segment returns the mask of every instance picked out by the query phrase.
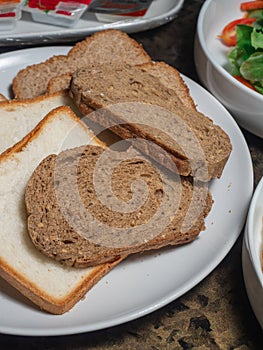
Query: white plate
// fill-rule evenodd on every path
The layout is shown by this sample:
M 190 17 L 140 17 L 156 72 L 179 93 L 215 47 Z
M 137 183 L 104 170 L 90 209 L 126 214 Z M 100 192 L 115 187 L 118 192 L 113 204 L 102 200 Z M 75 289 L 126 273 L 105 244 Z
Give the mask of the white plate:
M 79 302 L 70 312 L 60 316 L 49 315 L 35 308 L 27 301 L 3 281 L 0 281 L 0 332 L 19 335 L 57 335 L 78 333 L 96 330 L 119 324 L 145 315 L 167 304 L 188 291 L 204 278 L 217 266 L 230 250 L 242 230 L 253 189 L 253 172 L 250 154 L 243 136 L 234 120 L 222 105 L 208 92 L 187 77 L 183 77 L 188 85 L 199 110 L 208 115 L 228 133 L 232 141 L 233 151 L 220 179 L 213 180 L 211 184 L 211 190 L 215 203 L 206 221 L 207 229 L 192 243 L 179 247 L 165 249 L 151 253 L 131 257 L 119 265 L 107 275 L 89 292 L 84 300 Z M 69 48 L 63 47 L 47 47 L 23 50 L 0 55 L 1 93 L 7 95 L 11 80 L 19 69 L 34 62 L 43 60 L 55 54 L 65 54 Z
M 88 35 L 101 30 L 111 28 L 119 29 L 131 33 L 151 29 L 171 21 L 176 15 L 181 8 L 184 2 L 183 0 L 154 0 L 151 5 L 146 14 L 143 18 L 132 19 L 124 20 L 112 23 L 102 23 L 97 20 L 94 14 L 87 12 L 85 12 L 75 27 L 69 28 L 34 22 L 29 13 L 23 12 L 22 19 L 18 21 L 15 28 L 11 31 L 2 31 L 0 26 L 0 42 L 1 46 L 9 46 L 17 44 L 31 44 L 43 42 L 45 43 L 66 42 L 80 39 Z

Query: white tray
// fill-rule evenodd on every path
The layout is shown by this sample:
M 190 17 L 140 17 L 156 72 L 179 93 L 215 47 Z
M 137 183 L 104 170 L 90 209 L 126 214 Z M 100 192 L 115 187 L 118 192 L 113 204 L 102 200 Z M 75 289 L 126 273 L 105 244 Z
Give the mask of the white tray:
M 77 24 L 74 28 L 68 28 L 34 22 L 29 13 L 24 12 L 21 20 L 18 21 L 14 30 L 8 31 L 0 31 L 0 46 L 8 46 L 20 44 L 27 45 L 38 43 L 45 43 L 66 42 L 78 40 L 86 36 L 98 31 L 110 28 L 120 29 L 128 33 L 132 33 L 146 30 L 154 28 L 164 24 L 172 20 L 181 8 L 184 2 L 183 0 L 154 0 L 151 5 L 146 14 L 143 18 L 129 19 L 112 23 L 102 23 L 97 20 L 95 14 L 87 12 L 83 15 Z

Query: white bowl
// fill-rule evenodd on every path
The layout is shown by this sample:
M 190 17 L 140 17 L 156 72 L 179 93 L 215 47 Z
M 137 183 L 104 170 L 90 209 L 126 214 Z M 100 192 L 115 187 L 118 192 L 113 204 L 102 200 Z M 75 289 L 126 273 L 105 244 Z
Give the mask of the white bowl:
M 242 258 L 243 271 L 246 288 L 249 299 L 254 312 L 263 330 L 263 280 L 262 259 L 263 237 L 263 176 L 254 193 L 249 209 L 244 237 L 243 241 Z
M 243 17 L 244 13 L 240 12 L 240 4 L 244 1 L 240 0 L 207 0 L 202 7 L 198 18 L 194 52 L 196 69 L 200 79 L 209 91 L 229 110 L 240 126 L 260 137 L 263 137 L 263 95 L 250 89 L 232 77 L 228 70 L 228 65 L 227 54 L 231 48 L 223 44 L 217 36 L 221 34 L 223 29 L 226 24 L 233 20 Z

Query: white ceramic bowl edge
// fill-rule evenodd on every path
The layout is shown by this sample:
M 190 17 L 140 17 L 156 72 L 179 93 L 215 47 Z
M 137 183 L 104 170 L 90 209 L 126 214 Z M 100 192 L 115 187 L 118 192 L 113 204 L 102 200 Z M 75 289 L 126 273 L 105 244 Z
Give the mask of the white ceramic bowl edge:
M 239 9 L 240 4 L 243 0 L 234 0 L 230 2 L 227 0 L 207 0 L 202 7 L 198 18 L 196 35 L 194 49 L 194 55 L 197 72 L 201 81 L 214 96 L 219 99 L 232 114 L 239 124 L 242 127 L 262 138 L 263 134 L 263 95 L 260 94 L 248 88 L 233 77 L 226 69 L 227 64 L 227 53 L 231 48 L 224 46 L 217 36 L 221 33 L 225 24 L 232 20 L 242 17 L 243 15 Z

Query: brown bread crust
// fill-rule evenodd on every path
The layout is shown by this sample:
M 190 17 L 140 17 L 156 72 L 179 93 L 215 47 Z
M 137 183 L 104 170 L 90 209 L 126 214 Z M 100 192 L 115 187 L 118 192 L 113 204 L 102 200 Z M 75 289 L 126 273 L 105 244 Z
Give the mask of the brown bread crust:
M 195 104 L 191 96 L 188 88 L 180 74 L 178 70 L 170 66 L 164 62 L 153 62 L 140 65 L 142 69 L 155 77 L 165 86 L 175 91 L 184 106 L 191 108 L 196 109 Z M 69 90 L 72 74 L 67 73 L 53 78 L 48 82 L 47 93 L 54 93 L 63 90 Z
M 98 32 L 78 43 L 69 51 L 68 55 L 60 55 L 54 56 L 41 63 L 32 65 L 20 70 L 13 80 L 12 85 L 13 92 L 16 99 L 32 98 L 46 93 L 49 80 L 57 76 L 64 74 L 72 74 L 76 69 L 86 65 L 98 63 L 125 62 L 132 64 L 141 64 L 151 62 L 151 58 L 144 50 L 141 45 L 131 38 L 126 33 L 113 29 Z
M 191 108 L 186 107 L 175 91 L 163 85 L 158 78 L 140 66 L 125 65 L 99 65 L 81 68 L 74 73 L 69 92 L 79 108 L 81 113 L 89 118 L 105 127 L 117 125 L 109 128 L 123 138 L 136 136 L 152 141 L 171 154 L 178 169 L 179 174 L 185 176 L 198 176 L 203 181 L 208 181 L 215 177 L 220 177 L 231 152 L 232 146 L 227 134 L 209 118 L 194 109 L 190 102 Z M 134 123 L 129 123 L 128 112 L 118 113 L 112 112 L 119 103 L 132 103 L 132 102 L 149 104 L 153 106 L 158 106 L 168 111 L 167 115 L 154 116 L 154 112 L 150 117 L 145 115 L 145 123 L 149 125 L 154 122 L 161 127 L 165 124 L 167 128 L 170 123 L 171 131 L 175 124 L 172 118 L 168 118 L 169 113 L 175 115 L 178 128 L 175 132 L 181 137 L 181 141 L 186 143 L 189 138 L 189 145 L 185 144 L 185 149 L 188 148 L 188 153 L 196 151 L 194 146 L 191 150 L 189 134 L 195 137 L 201 151 L 197 157 L 190 159 L 182 149 L 179 144 L 164 135 L 160 135 L 157 129 L 153 132 L 153 130 Z M 148 155 L 153 156 L 159 161 L 157 152 L 154 148 Z M 96 113 L 90 113 L 91 109 L 96 110 Z

